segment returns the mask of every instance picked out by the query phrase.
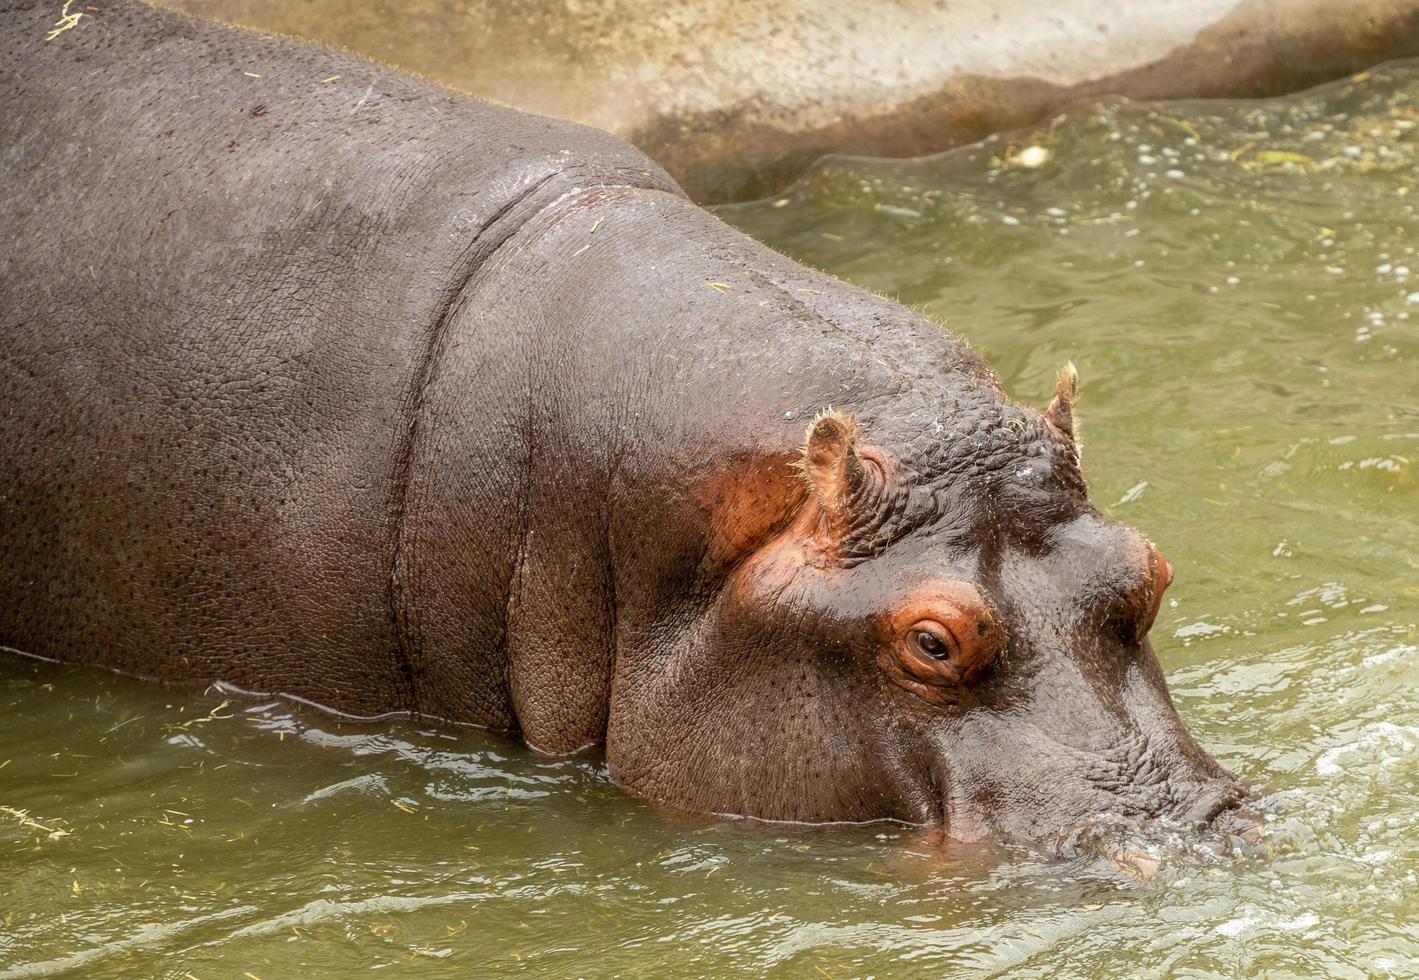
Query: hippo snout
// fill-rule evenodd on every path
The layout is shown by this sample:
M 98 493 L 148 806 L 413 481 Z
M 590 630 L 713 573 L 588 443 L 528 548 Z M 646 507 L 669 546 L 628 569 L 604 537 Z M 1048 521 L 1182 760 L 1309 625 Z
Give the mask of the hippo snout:
M 1261 835 L 1262 821 L 1257 815 L 1246 812 L 1242 807 L 1247 797 L 1245 786 L 1233 779 L 1217 779 L 1208 782 L 1192 801 L 1180 810 L 1177 819 L 1184 823 L 1225 835 L 1239 837 L 1248 843 L 1255 843 Z

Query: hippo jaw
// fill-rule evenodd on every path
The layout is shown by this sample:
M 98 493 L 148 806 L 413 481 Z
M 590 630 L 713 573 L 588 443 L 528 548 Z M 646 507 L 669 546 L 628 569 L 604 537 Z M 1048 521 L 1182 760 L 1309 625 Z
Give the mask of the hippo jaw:
M 1008 724 L 1018 729 L 1012 738 L 997 734 L 1005 725 L 1000 718 L 965 720 L 941 749 L 948 762 L 941 767 L 939 822 L 945 836 L 964 841 L 1000 838 L 1036 845 L 1049 856 L 1074 856 L 1090 848 L 1103 853 L 1110 838 L 1192 833 L 1219 840 L 1236 836 L 1253 843 L 1260 834 L 1260 822 L 1243 810 L 1249 794 L 1244 785 L 1193 742 L 1177 720 L 1166 731 L 1113 731 L 1107 738 L 1115 744 L 1064 745 L 1058 732 L 1047 732 L 1026 723 L 1027 712 L 1011 717 Z

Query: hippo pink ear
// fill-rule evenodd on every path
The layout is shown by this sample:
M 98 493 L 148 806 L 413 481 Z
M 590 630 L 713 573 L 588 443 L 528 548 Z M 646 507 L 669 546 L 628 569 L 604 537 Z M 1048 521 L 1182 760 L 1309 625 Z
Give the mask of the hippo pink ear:
M 1078 381 L 1077 371 L 1072 362 L 1067 364 L 1058 372 L 1056 393 L 1043 414 L 1046 420 L 1078 446 L 1076 408 Z
M 853 500 L 868 478 L 858 447 L 858 429 L 852 418 L 844 413 L 830 408 L 818 415 L 808 427 L 799 468 L 814 498 L 831 524 L 841 527 L 846 523 Z

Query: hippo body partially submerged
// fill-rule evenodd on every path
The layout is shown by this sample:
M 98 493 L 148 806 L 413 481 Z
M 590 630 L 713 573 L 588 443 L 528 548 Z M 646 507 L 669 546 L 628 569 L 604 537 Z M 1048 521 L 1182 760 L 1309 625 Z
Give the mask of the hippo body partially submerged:
M 0 372 L 0 644 L 153 677 L 287 692 L 354 715 L 414 712 L 506 731 L 551 754 L 603 744 L 614 779 L 632 792 L 688 809 L 802 821 L 896 819 L 943 827 L 955 838 L 1047 836 L 1100 813 L 1205 822 L 1237 802 L 1241 788 L 1182 728 L 1145 635 L 1170 572 L 1152 545 L 1089 507 L 1072 434 L 1072 377 L 1043 416 L 1009 400 L 969 348 L 914 312 L 786 260 L 693 206 L 660 170 L 627 145 L 596 131 L 489 106 L 340 53 L 112 1 L 47 41 L 57 5 L 20 3 L 0 15 Z

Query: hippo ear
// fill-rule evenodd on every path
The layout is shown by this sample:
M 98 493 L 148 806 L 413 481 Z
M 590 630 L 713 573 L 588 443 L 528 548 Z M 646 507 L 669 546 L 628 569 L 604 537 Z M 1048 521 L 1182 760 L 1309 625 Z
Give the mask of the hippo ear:
M 866 476 L 863 462 L 857 448 L 858 432 L 854 419 L 844 413 L 830 408 L 818 415 L 808 427 L 799 465 L 804 478 L 817 502 L 832 523 L 836 524 L 846 518 L 853 499 L 865 482 Z
M 1056 393 L 1044 413 L 1044 417 L 1057 429 L 1077 445 L 1076 416 L 1075 411 L 1078 382 L 1078 375 L 1074 365 L 1070 361 L 1058 372 Z

